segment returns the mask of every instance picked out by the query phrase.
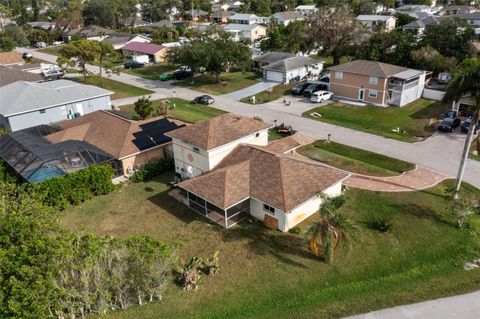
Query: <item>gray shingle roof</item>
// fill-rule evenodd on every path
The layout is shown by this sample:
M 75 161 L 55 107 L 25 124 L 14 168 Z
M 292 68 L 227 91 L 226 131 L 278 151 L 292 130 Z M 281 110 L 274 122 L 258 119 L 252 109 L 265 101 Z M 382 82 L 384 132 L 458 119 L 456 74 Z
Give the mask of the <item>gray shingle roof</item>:
M 287 58 L 294 57 L 295 55 L 291 53 L 281 52 L 270 52 L 265 54 L 264 54 L 253 58 L 253 61 L 259 63 L 268 63 L 268 64 L 276 62 Z
M 336 71 L 358 74 L 373 76 L 384 77 L 389 77 L 398 73 L 408 70 L 407 68 L 375 61 L 361 60 L 355 60 L 350 62 L 334 66 L 329 68 L 329 70 Z
M 14 68 L 0 66 L 0 87 L 4 86 L 17 81 L 39 81 L 43 79 L 41 75 L 25 71 L 24 71 Z
M 286 11 L 282 12 L 278 12 L 272 15 L 274 19 L 291 20 L 296 19 L 303 18 L 303 15 L 300 14 L 296 11 Z
M 281 72 L 284 72 L 301 68 L 306 66 L 309 65 L 320 63 L 320 62 L 312 59 L 308 57 L 299 56 L 296 56 L 288 58 L 269 64 L 263 68 L 269 70 Z
M 386 21 L 392 17 L 393 16 L 381 15 L 360 15 L 356 17 L 357 20 L 362 21 Z
M 0 88 L 0 94 L 2 101 L 0 105 L 0 114 L 7 116 L 29 112 L 42 109 L 49 108 L 60 105 L 82 101 L 96 97 L 111 95 L 113 92 L 97 87 L 89 85 L 85 85 L 66 80 L 53 81 L 38 83 L 34 82 L 20 81 L 9 84 Z
M 258 24 L 227 24 L 223 26 L 224 30 L 228 31 L 230 30 L 245 31 L 249 31 L 254 29 L 258 27 L 264 28 L 266 28 Z
M 480 12 L 476 12 L 472 13 L 467 13 L 456 15 L 459 17 L 463 18 L 467 20 L 480 20 Z

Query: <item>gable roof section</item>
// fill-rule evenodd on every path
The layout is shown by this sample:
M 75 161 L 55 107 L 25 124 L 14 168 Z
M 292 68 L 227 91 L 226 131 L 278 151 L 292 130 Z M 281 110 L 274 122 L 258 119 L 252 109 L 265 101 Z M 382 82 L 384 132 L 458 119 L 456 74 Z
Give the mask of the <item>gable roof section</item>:
M 355 60 L 350 62 L 334 66 L 329 68 L 329 70 L 336 71 L 373 76 L 384 77 L 389 77 L 395 74 L 408 70 L 407 68 L 375 61 L 361 60 Z
M 167 136 L 178 139 L 186 143 L 206 150 L 210 150 L 237 140 L 241 138 L 269 128 L 273 126 L 265 122 L 242 116 L 230 113 L 218 116 L 211 119 L 198 122 L 196 124 L 184 127 L 166 134 Z
M 251 197 L 287 213 L 325 189 L 341 181 L 348 175 L 338 170 L 329 168 L 298 158 L 292 158 L 280 153 L 273 152 L 264 147 L 249 145 L 239 145 L 212 171 L 189 180 L 183 181 L 179 186 L 222 208 L 227 208 L 246 198 Z
M 19 64 L 24 63 L 24 61 L 22 57 L 19 53 L 12 51 L 10 52 L 0 52 L 0 65 L 5 65 Z
M 253 14 L 245 14 L 237 13 L 235 14 L 228 19 L 235 20 L 255 20 L 259 18 L 257 15 Z
M 279 12 L 275 13 L 272 15 L 275 19 L 288 20 L 299 19 L 305 17 L 296 11 L 285 11 L 283 12 Z
M 0 87 L 0 94 L 2 101 L 0 105 L 0 114 L 7 116 L 30 112 L 36 110 L 87 100 L 92 98 L 111 95 L 113 92 L 94 86 L 81 84 L 72 81 L 64 80 L 55 80 L 57 81 L 40 82 L 42 83 L 23 81 L 19 81 Z
M 395 17 L 384 15 L 360 15 L 356 17 L 357 20 L 362 21 L 386 21 L 390 19 Z
M 321 61 L 317 61 L 312 59 L 308 57 L 298 56 L 288 58 L 271 63 L 263 67 L 264 69 L 269 70 L 282 72 L 286 72 L 292 70 L 298 69 L 309 65 L 322 63 Z
M 282 60 L 286 58 L 294 57 L 295 55 L 291 53 L 281 52 L 268 52 L 268 53 L 261 55 L 253 57 L 253 61 L 259 63 L 271 63 L 276 62 L 280 60 Z
M 45 136 L 49 141 L 55 143 L 71 140 L 83 141 L 95 146 L 111 155 L 117 159 L 121 159 L 137 153 L 171 141 L 171 139 L 163 134 L 176 129 L 185 125 L 183 122 L 161 117 L 152 118 L 147 120 L 139 121 L 129 120 L 113 113 L 108 111 L 97 111 L 85 115 L 73 120 L 65 121 L 58 124 L 62 130 L 58 132 Z
M 69 31 L 68 34 L 71 35 L 78 34 L 85 38 L 92 37 L 107 35 L 109 35 L 113 33 L 115 33 L 115 31 L 95 25 L 89 25 L 82 28 Z
M 121 46 L 121 50 L 126 50 L 139 52 L 152 55 L 166 48 L 166 47 L 162 45 L 158 45 L 150 43 L 133 42 L 131 42 L 122 47 Z
M 227 25 L 223 25 L 224 30 L 229 31 L 250 31 L 258 27 L 266 29 L 264 26 L 257 24 L 225 24 Z
M 480 11 L 478 12 L 468 13 L 458 14 L 457 16 L 467 20 L 480 20 Z

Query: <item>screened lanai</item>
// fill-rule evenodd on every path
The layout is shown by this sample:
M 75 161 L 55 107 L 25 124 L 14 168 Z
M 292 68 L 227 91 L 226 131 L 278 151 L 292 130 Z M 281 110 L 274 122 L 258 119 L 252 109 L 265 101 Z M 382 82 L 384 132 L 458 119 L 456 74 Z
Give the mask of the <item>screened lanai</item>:
M 53 177 L 65 175 L 82 169 L 90 165 L 108 162 L 116 163 L 113 157 L 100 149 L 86 142 L 82 141 L 69 140 L 58 143 L 52 143 L 36 131 L 26 130 L 13 132 L 0 138 L 0 157 L 13 168 L 15 172 L 31 183 L 38 183 Z

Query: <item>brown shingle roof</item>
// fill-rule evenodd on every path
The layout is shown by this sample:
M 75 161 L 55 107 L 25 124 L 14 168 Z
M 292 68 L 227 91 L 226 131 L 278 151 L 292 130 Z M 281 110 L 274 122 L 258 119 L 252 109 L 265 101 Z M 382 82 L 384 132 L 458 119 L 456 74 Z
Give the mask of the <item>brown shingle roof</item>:
M 24 63 L 24 61 L 22 57 L 19 53 L 13 51 L 11 52 L 0 52 L 0 65 L 8 65 Z
M 375 61 L 361 60 L 355 60 L 350 62 L 334 66 L 329 68 L 329 70 L 336 71 L 358 74 L 373 76 L 384 77 L 388 77 L 401 72 L 408 70 L 407 68 Z
M 166 125 L 161 126 L 168 130 L 172 130 L 185 125 L 183 122 L 162 117 L 158 117 L 140 121 L 129 120 L 113 113 L 108 111 L 97 111 L 82 116 L 76 119 L 61 122 L 58 124 L 63 130 L 45 137 L 54 143 L 70 140 L 76 140 L 85 141 L 103 150 L 117 159 L 121 159 L 139 152 L 143 150 L 137 142 L 139 134 L 147 128 L 149 123 L 160 121 L 167 121 Z
M 311 137 L 301 133 L 297 133 L 291 136 L 276 140 L 268 144 L 265 149 L 273 152 L 283 154 L 287 152 L 295 149 L 303 145 L 309 144 L 315 141 L 315 139 Z
M 25 71 L 22 71 L 16 68 L 0 66 L 0 87 L 3 86 L 7 85 L 14 82 L 21 81 L 27 81 L 34 82 L 39 81 L 43 79 L 41 75 Z
M 207 120 L 201 121 L 195 124 L 170 132 L 166 135 L 180 140 L 191 145 L 207 150 L 213 149 L 219 146 L 224 145 L 254 133 L 271 127 L 271 125 L 262 121 L 230 113 L 229 113 Z
M 340 171 L 322 166 L 297 158 L 292 158 L 285 155 L 273 152 L 266 147 L 247 145 L 239 145 L 212 171 L 198 177 L 182 182 L 179 186 L 193 193 L 222 208 L 227 208 L 248 197 L 256 199 L 285 212 L 289 212 L 296 207 L 317 194 L 345 178 L 348 175 Z

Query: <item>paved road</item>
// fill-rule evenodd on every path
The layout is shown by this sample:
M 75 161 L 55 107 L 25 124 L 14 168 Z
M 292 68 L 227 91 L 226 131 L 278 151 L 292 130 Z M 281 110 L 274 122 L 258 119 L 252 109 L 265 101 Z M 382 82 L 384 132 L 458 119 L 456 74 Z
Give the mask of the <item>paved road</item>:
M 341 143 L 389 156 L 420 165 L 435 170 L 452 177 L 456 175 L 463 147 L 465 136 L 459 133 L 447 134 L 435 134 L 427 140 L 416 143 L 407 143 L 370 134 L 301 117 L 301 113 L 308 108 L 308 103 L 300 99 L 292 99 L 292 104 L 288 107 L 277 101 L 262 105 L 251 105 L 239 102 L 228 96 L 215 96 L 216 102 L 212 105 L 217 108 L 247 116 L 259 116 L 265 121 L 272 123 L 276 120 L 279 124 L 283 122 L 293 126 L 297 130 L 319 139 L 326 139 L 328 134 L 332 134 L 332 140 Z M 170 82 L 153 81 L 123 73 L 119 75 L 113 75 L 111 79 L 146 88 L 156 92 L 151 98 L 171 98 L 175 92 L 176 97 L 190 100 L 201 93 L 189 89 L 172 86 Z M 465 181 L 480 188 L 480 161 L 468 160 L 465 176 Z M 19 52 L 30 51 L 34 57 L 55 63 L 57 57 L 33 50 L 19 48 Z M 114 105 L 120 105 L 131 104 L 134 99 L 112 101 Z M 90 71 L 97 73 L 99 68 L 95 66 L 87 66 Z M 297 104 L 301 112 L 293 111 Z
M 437 299 L 409 305 L 395 307 L 360 315 L 349 317 L 344 319 L 454 319 L 475 319 L 480 318 L 480 291 L 451 297 Z
M 263 80 L 253 85 L 243 89 L 227 94 L 223 95 L 237 101 L 241 100 L 243 98 L 251 96 L 257 94 L 266 90 L 269 88 L 273 88 L 274 86 L 279 85 L 279 83 L 270 81 L 267 81 Z

